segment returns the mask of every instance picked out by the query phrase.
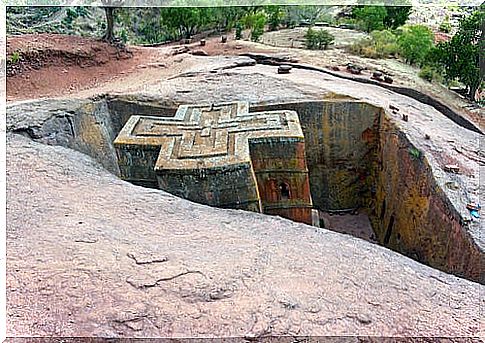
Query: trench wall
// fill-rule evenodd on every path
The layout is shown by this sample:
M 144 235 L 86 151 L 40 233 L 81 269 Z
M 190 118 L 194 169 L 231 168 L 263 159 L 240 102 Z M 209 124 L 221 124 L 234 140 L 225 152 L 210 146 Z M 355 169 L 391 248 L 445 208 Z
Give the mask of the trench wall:
M 381 244 L 438 269 L 476 281 L 484 283 L 483 253 L 473 241 L 464 222 L 441 187 L 437 184 L 428 161 L 424 156 L 420 155 L 404 134 L 398 130 L 389 120 L 384 119 L 381 125 L 378 159 L 374 162 L 375 184 L 376 191 L 369 209 L 370 218 L 374 229 Z

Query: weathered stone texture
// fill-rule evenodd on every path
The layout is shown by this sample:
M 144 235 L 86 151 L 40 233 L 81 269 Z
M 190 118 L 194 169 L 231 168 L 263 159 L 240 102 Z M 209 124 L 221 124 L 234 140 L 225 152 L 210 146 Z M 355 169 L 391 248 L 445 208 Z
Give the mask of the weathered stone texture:
M 434 178 L 432 169 L 426 157 L 412 145 L 403 133 L 397 131 L 395 125 L 387 119 L 381 124 L 380 137 L 379 159 L 375 162 L 376 192 L 371 210 L 372 223 L 380 242 L 417 260 L 442 270 L 480 282 L 485 284 L 485 267 L 483 254 L 468 232 L 468 226 L 477 224 L 465 221 L 453 206 L 441 187 Z
M 6 278 L 7 300 L 7 335 L 14 337 L 36 336 L 107 337 L 258 337 L 264 335 L 334 335 L 339 336 L 358 335 L 411 337 L 420 336 L 478 336 L 483 334 L 483 319 L 480 315 L 484 286 L 435 270 L 382 247 L 348 236 L 270 216 L 248 212 L 211 208 L 186 201 L 161 191 L 134 186 L 115 177 L 86 155 L 63 147 L 40 144 L 15 134 L 9 134 L 7 144 L 7 271 Z

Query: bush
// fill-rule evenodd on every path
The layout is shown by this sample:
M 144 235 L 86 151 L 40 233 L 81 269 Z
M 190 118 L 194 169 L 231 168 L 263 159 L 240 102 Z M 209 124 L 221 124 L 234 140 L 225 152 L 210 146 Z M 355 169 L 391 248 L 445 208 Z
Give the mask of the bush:
M 20 59 L 21 57 L 19 52 L 17 51 L 15 51 L 11 56 L 9 59 L 9 61 L 11 64 L 15 64 L 20 61 Z
M 386 58 L 390 56 L 396 56 L 398 52 L 397 36 L 387 29 L 382 31 L 373 31 L 370 36 L 362 39 L 349 47 L 349 51 L 354 54 L 369 58 Z
M 258 41 L 261 36 L 264 32 L 264 28 L 267 20 L 266 15 L 263 13 L 260 12 L 256 13 L 247 15 L 241 19 L 241 23 L 246 28 L 251 30 L 251 40 L 254 41 Z
M 425 61 L 428 54 L 433 46 L 434 35 L 428 27 L 421 25 L 412 25 L 405 28 L 397 41 L 399 48 L 400 55 L 410 64 L 415 64 L 422 65 Z
M 335 38 L 332 34 L 325 30 L 314 30 L 311 28 L 309 28 L 304 36 L 305 40 L 305 44 L 308 49 L 326 50 L 330 44 L 332 44 Z
M 119 35 L 123 43 L 126 44 L 128 40 L 128 37 L 126 29 L 122 28 Z
M 434 80 L 436 80 L 440 78 L 440 75 L 432 66 L 426 65 L 420 71 L 418 75 L 419 77 L 424 79 L 430 82 Z
M 72 29 L 72 25 L 74 21 L 78 16 L 78 14 L 76 10 L 71 8 L 67 8 L 66 11 L 66 15 L 62 20 L 63 25 L 67 28 L 70 29 Z
M 81 6 L 77 7 L 76 6 L 75 10 L 78 16 L 82 17 L 86 17 L 88 16 L 88 12 L 86 8 L 87 7 Z
M 243 27 L 241 23 L 239 21 L 237 24 L 236 22 L 235 33 L 235 39 L 238 40 L 242 39 L 242 35 Z
M 257 42 L 264 32 L 264 28 L 266 23 L 266 17 L 262 14 L 257 17 L 255 24 L 251 31 L 251 40 L 255 42 Z
M 283 10 L 281 6 L 273 5 L 269 5 L 271 6 L 265 6 L 265 12 L 267 13 L 268 17 L 269 31 L 273 31 L 277 30 L 281 23 L 283 18 L 284 14 Z

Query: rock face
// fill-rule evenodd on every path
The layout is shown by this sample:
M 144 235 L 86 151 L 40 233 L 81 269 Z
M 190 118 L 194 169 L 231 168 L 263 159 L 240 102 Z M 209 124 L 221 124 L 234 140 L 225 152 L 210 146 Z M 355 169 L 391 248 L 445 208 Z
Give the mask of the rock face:
M 484 291 L 483 286 L 439 272 L 379 246 L 358 239 L 274 217 L 248 212 L 212 208 L 177 198 L 162 191 L 139 187 L 120 180 L 86 155 L 64 147 L 43 145 L 16 134 L 9 134 L 7 144 L 7 300 L 7 327 L 9 336 L 36 335 L 142 337 L 167 336 L 175 337 L 258 336 L 269 334 L 322 335 L 476 336 L 480 334 L 480 292 Z

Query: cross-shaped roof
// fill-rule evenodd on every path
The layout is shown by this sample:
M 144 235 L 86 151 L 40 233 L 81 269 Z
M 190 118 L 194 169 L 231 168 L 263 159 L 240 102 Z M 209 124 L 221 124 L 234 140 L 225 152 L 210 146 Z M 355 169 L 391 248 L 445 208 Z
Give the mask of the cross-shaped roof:
M 136 116 L 131 117 L 115 140 L 115 145 L 127 145 L 160 146 L 160 152 L 156 163 L 155 170 L 168 169 L 198 169 L 219 167 L 250 162 L 249 145 L 250 141 L 254 140 L 282 138 L 291 138 L 304 139 L 297 113 L 293 111 L 278 111 L 250 113 L 248 102 L 233 102 L 210 105 L 183 105 L 179 107 L 174 117 Z

